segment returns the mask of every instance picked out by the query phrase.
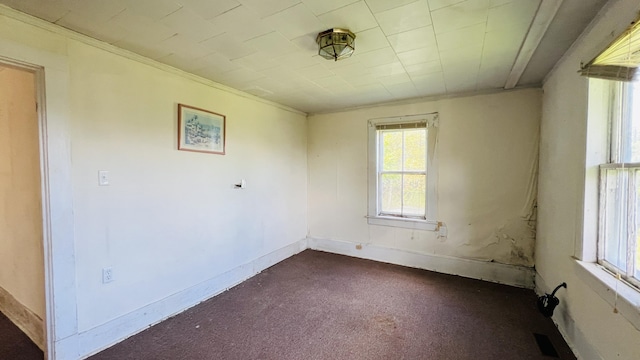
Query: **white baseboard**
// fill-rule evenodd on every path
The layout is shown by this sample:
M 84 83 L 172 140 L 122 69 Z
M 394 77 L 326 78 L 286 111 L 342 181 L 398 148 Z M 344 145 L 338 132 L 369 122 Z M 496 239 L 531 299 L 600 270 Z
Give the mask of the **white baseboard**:
M 417 268 L 526 288 L 534 288 L 534 269 L 496 263 L 434 255 L 422 254 L 372 245 L 362 244 L 361 249 L 357 249 L 354 243 L 322 239 L 306 238 L 249 262 L 192 287 L 94 328 L 57 341 L 55 359 L 81 359 L 91 356 L 168 318 L 176 315 L 248 279 L 266 269 L 306 249 L 311 249 Z
M 555 310 L 552 319 L 561 334 L 575 355 L 578 360 L 603 360 L 602 356 L 595 350 L 568 312 L 565 304 L 562 301 Z M 553 289 L 548 287 L 544 279 L 540 274 L 536 272 L 535 277 L 536 286 L 535 290 L 538 295 L 542 295 L 546 293 L 550 293 Z
M 0 287 L 0 311 L 38 346 L 41 350 L 45 350 L 44 327 L 44 323 L 41 318 L 16 299 L 7 291 L 4 288 Z
M 436 255 L 418 253 L 368 244 L 363 244 L 325 239 L 308 238 L 308 246 L 312 249 L 377 261 L 433 271 L 519 287 L 534 289 L 534 268 L 523 267 L 490 262 Z M 359 249 L 355 246 L 362 247 Z
M 182 312 L 248 279 L 269 267 L 278 263 L 306 249 L 308 240 L 304 239 L 263 256 L 180 292 L 127 314 L 105 324 L 59 341 L 56 347 L 56 359 L 72 359 L 85 358 L 97 353 L 166 319 Z

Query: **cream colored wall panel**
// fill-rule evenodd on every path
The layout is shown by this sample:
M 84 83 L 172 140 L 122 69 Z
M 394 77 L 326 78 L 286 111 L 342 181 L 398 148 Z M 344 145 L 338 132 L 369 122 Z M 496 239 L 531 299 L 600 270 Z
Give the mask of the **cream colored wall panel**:
M 77 42 L 70 42 L 72 118 L 77 247 L 78 285 L 78 324 L 81 332 L 114 319 L 229 269 L 298 240 L 306 235 L 305 214 L 295 210 L 306 207 L 306 176 L 306 124 L 303 116 L 280 110 L 187 80 Z M 176 151 L 176 103 L 184 103 L 227 115 L 227 154 L 223 156 Z M 97 187 L 96 176 L 98 170 L 110 170 L 111 186 Z M 116 278 L 113 283 L 101 284 L 100 273 L 102 267 L 112 267 Z M 237 190 L 231 185 L 245 178 L 249 187 L 245 190 Z M 122 298 L 121 293 L 140 295 Z M 188 257 L 189 266 L 183 266 Z M 89 86 L 95 91 L 87 92 Z
M 598 234 L 586 233 L 597 228 L 590 225 L 597 222 L 596 211 L 586 211 L 585 197 L 598 196 L 591 193 L 585 195 L 585 184 L 593 174 L 593 164 L 587 164 L 587 157 L 594 158 L 593 152 L 587 155 L 588 142 L 599 134 L 588 134 L 588 117 L 589 81 L 575 72 L 582 61 L 588 61 L 612 40 L 615 35 L 621 32 L 635 19 L 640 8 L 638 2 L 633 0 L 624 0 L 609 3 L 592 24 L 559 63 L 544 85 L 540 148 L 537 239 L 535 249 L 536 270 L 541 281 L 537 282 L 537 292 L 549 291 L 560 282 L 566 282 L 569 288 L 561 295 L 561 305 L 553 317 L 569 343 L 575 347 L 579 359 L 631 359 L 640 358 L 640 331 L 631 324 L 621 312 L 617 313 L 577 272 L 574 257 L 580 242 L 596 238 Z
M 313 238 L 329 239 L 377 245 L 410 251 L 527 266 L 533 266 L 534 228 L 522 211 L 527 203 L 529 179 L 536 170 L 534 160 L 537 153 L 537 135 L 540 116 L 540 91 L 531 89 L 498 94 L 380 106 L 351 111 L 314 115 L 309 118 L 309 236 Z M 439 238 L 436 232 L 368 225 L 365 217 L 367 213 L 367 120 L 374 118 L 435 112 L 441 113 L 437 150 L 439 166 L 438 195 L 438 220 L 447 225 L 448 236 Z

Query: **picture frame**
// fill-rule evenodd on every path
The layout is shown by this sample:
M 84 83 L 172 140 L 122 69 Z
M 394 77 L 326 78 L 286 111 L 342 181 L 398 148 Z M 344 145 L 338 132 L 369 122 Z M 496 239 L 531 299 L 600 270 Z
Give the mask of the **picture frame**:
M 216 154 L 225 155 L 226 137 L 226 116 L 221 114 L 195 107 L 183 104 L 178 104 L 178 150 Z

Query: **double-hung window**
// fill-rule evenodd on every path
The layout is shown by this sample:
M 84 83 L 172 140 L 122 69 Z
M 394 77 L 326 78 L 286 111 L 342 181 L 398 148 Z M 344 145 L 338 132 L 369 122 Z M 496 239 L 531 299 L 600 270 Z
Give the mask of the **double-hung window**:
M 369 122 L 369 224 L 396 226 L 431 230 L 435 229 L 437 222 L 433 221 L 435 216 L 435 161 L 434 157 L 438 114 L 427 114 L 394 118 L 374 119 Z
M 609 110 L 610 118 L 609 135 L 610 139 L 609 162 L 600 166 L 600 211 L 598 251 L 598 263 L 636 286 L 640 286 L 640 125 L 640 84 L 632 82 L 617 82 L 611 81 L 607 84 L 609 88 Z
M 592 80 L 593 89 L 601 89 L 604 96 L 600 98 L 603 104 L 594 104 L 597 113 L 604 114 L 609 120 L 608 135 L 609 145 L 607 163 L 600 165 L 598 238 L 597 261 L 608 270 L 636 286 L 640 285 L 640 206 L 640 85 L 637 81 L 640 76 L 640 22 L 635 22 L 605 49 L 592 60 L 581 68 L 582 75 L 606 80 Z

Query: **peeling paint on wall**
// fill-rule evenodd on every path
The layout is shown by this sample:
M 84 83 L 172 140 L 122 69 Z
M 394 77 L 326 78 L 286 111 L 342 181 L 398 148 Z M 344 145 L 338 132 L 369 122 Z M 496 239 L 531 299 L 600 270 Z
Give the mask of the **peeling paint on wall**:
M 489 241 L 488 245 L 484 246 L 480 251 L 488 251 L 495 256 L 491 260 L 501 263 L 516 265 L 529 266 L 534 266 L 533 250 L 535 245 L 535 228 L 528 219 L 520 218 L 516 218 L 509 221 L 495 231 Z
M 536 234 L 537 210 L 538 157 L 539 148 L 538 144 L 539 132 L 535 140 L 536 145 L 534 149 L 530 160 L 529 183 L 528 183 L 526 200 L 519 217 L 515 218 L 509 219 L 499 226 L 487 237 L 478 244 L 472 242 L 464 243 L 463 246 L 468 246 L 473 248 L 474 253 L 473 258 L 480 260 L 496 262 L 506 264 L 534 267 L 534 255 Z
M 540 122 L 541 92 L 535 88 L 518 91 L 396 106 L 385 106 L 331 114 L 313 115 L 309 117 L 309 196 L 310 236 L 315 237 L 375 245 L 412 252 L 470 259 L 529 267 L 533 266 L 536 226 L 539 126 Z M 440 113 L 437 149 L 438 170 L 437 197 L 437 221 L 439 225 L 435 231 L 417 230 L 408 228 L 368 225 L 365 217 L 367 209 L 367 118 L 429 112 Z M 337 141 L 336 147 L 327 145 Z

